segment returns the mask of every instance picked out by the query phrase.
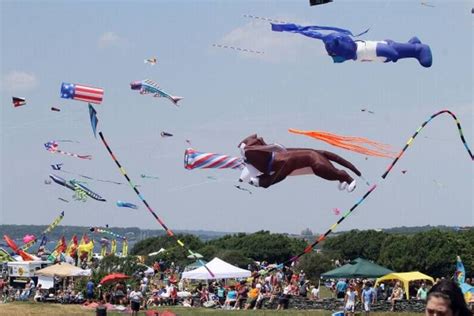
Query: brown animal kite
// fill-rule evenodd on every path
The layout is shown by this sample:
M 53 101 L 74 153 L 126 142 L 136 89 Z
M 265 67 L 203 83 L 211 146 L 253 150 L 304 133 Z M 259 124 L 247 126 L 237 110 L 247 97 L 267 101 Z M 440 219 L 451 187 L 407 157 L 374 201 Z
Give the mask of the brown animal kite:
M 283 180 L 288 176 L 308 174 L 313 174 L 329 181 L 339 181 L 339 190 L 347 189 L 348 193 L 354 191 L 357 182 L 344 170 L 337 169 L 331 162 L 335 162 L 349 169 L 358 176 L 361 176 L 361 172 L 351 163 L 339 156 L 331 152 L 320 150 L 301 148 L 286 148 L 278 144 L 266 144 L 263 139 L 255 134 L 246 138 L 238 144 L 245 162 L 239 181 L 243 182 L 247 182 L 257 187 L 262 187 L 266 188 Z

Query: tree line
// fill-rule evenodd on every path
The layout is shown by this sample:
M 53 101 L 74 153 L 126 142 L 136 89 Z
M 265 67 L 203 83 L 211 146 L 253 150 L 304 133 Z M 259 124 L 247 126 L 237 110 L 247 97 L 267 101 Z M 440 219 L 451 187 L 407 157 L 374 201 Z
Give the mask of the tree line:
M 371 230 L 360 231 L 354 230 L 339 234 L 324 241 L 318 251 L 303 256 L 295 268 L 304 270 L 311 279 L 318 279 L 321 274 L 333 268 L 335 259 L 342 262 L 362 257 L 395 271 L 403 272 L 410 271 L 420 271 L 434 277 L 450 277 L 454 274 L 456 255 L 461 256 L 466 270 L 467 277 L 474 276 L 474 229 L 455 231 L 434 229 L 411 234 L 397 234 Z M 251 234 L 237 233 L 205 242 L 192 235 L 177 235 L 192 250 L 203 255 L 205 259 L 210 260 L 214 257 L 218 257 L 232 264 L 245 268 L 254 261 L 266 261 L 270 263 L 282 263 L 303 250 L 312 239 L 317 237 L 305 234 L 306 239 L 293 238 L 283 234 L 274 234 L 267 231 L 261 231 Z M 156 260 L 163 259 L 168 262 L 172 262 L 182 267 L 191 263 L 192 259 L 187 258 L 187 253 L 172 239 L 166 236 L 160 236 L 143 240 L 135 244 L 130 253 L 136 255 L 146 255 L 162 248 L 168 250 L 157 256 L 147 257 L 145 264 L 151 264 Z

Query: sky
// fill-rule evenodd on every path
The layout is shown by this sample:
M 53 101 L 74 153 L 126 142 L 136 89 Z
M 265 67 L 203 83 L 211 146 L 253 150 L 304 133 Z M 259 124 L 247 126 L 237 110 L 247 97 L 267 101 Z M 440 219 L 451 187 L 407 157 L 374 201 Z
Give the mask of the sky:
M 322 233 L 337 220 L 332 208 L 349 209 L 369 189 L 361 180 L 353 193 L 338 191 L 336 183 L 312 176 L 292 177 L 267 189 L 246 186 L 253 194 L 235 189 L 240 172 L 231 170 L 184 170 L 183 155 L 189 139 L 195 150 L 239 156 L 237 144 L 248 135 L 258 132 L 268 143 L 277 142 L 287 147 L 303 147 L 330 150 L 353 162 L 370 182 L 380 186 L 339 226 L 337 230 L 386 228 L 397 226 L 439 225 L 466 226 L 474 223 L 472 162 L 459 139 L 454 121 L 448 116 L 440 116 L 424 129 L 385 181 L 380 178 L 391 159 L 369 157 L 332 147 L 314 139 L 288 133 L 288 128 L 326 131 L 338 134 L 365 137 L 391 145 L 395 151 L 399 151 L 421 123 L 440 110 L 449 108 L 459 117 L 468 145 L 473 148 L 473 29 L 472 1 L 431 1 L 432 7 L 422 6 L 419 1 L 368 1 L 336 0 L 330 4 L 310 8 L 307 0 L 275 1 L 1 1 L 1 182 L 0 224 L 49 224 L 62 210 L 66 212 L 62 225 L 139 227 L 146 229 L 160 228 L 129 186 L 86 180 L 75 175 L 56 172 L 61 177 L 88 181 L 87 186 L 107 199 L 105 203 L 92 200 L 81 202 L 72 200 L 73 192 L 55 184 L 45 185 L 53 163 L 63 163 L 63 170 L 102 179 L 125 181 L 99 139 L 94 138 L 90 125 L 87 103 L 59 98 L 61 82 L 88 84 L 105 90 L 103 103 L 95 106 L 99 120 L 98 125 L 118 159 L 151 206 L 171 229 L 196 229 L 235 232 L 271 231 L 297 233 L 306 228 Z M 413 58 L 388 64 L 349 62 L 334 64 L 320 41 L 293 34 L 272 32 L 268 21 L 247 18 L 245 14 L 309 25 L 330 25 L 360 32 L 370 27 L 370 31 L 360 38 L 368 40 L 391 39 L 402 43 L 416 35 L 433 50 L 433 67 L 424 69 Z M 154 79 L 166 92 L 184 97 L 177 108 L 167 99 L 142 95 L 130 89 L 130 81 Z M 94 156 L 92 160 L 83 160 L 47 152 L 42 144 L 50 140 L 75 140 L 59 143 L 62 150 Z M 213 47 L 215 43 L 264 52 L 255 54 Z M 139 205 L 138 211 L 115 207 L 117 199 Z M 11 96 L 26 97 L 27 105 L 15 109 L 11 103 Z M 153 55 L 159 59 L 157 65 L 151 66 L 142 62 Z M 171 138 L 159 137 L 162 130 L 174 134 Z M 141 174 L 160 177 L 156 179 L 142 179 Z M 60 108 L 62 112 L 51 112 L 51 106 Z M 70 203 L 61 202 L 58 197 L 66 198 Z M 374 114 L 360 111 L 369 108 Z

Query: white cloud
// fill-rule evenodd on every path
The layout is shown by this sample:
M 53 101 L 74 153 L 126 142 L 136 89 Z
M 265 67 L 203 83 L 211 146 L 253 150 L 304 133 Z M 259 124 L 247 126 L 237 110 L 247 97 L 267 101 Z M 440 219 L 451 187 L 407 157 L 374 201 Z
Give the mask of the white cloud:
M 106 32 L 101 35 L 98 41 L 98 45 L 100 48 L 104 48 L 117 45 L 118 45 L 125 40 L 115 33 L 108 31 L 110 32 Z
M 38 85 L 38 81 L 35 75 L 36 74 L 19 71 L 14 70 L 5 75 L 3 79 L 3 86 L 6 90 L 13 91 L 26 91 L 34 89 Z
M 269 62 L 292 61 L 300 59 L 302 54 L 320 55 L 324 55 L 325 53 L 323 44 L 319 41 L 302 36 L 298 34 L 294 34 L 279 32 L 273 32 L 269 22 L 253 21 L 243 26 L 237 28 L 224 35 L 216 44 L 232 46 L 257 51 L 263 51 L 265 54 L 259 54 L 236 51 L 239 55 L 244 57 L 261 59 Z

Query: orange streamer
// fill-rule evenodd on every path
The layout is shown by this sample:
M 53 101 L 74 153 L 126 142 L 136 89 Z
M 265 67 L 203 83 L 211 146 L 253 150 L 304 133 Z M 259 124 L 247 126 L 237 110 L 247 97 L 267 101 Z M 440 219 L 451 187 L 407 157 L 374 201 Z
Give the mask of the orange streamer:
M 331 145 L 370 156 L 380 157 L 387 158 L 396 158 L 396 153 L 390 151 L 390 146 L 388 145 L 373 141 L 369 139 L 361 137 L 345 136 L 338 135 L 325 132 L 321 131 L 305 131 L 294 129 L 289 129 L 288 132 L 296 134 L 305 135 L 316 139 L 321 140 Z M 364 147 L 364 145 L 370 147 L 370 148 Z

